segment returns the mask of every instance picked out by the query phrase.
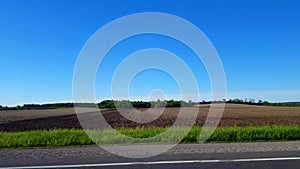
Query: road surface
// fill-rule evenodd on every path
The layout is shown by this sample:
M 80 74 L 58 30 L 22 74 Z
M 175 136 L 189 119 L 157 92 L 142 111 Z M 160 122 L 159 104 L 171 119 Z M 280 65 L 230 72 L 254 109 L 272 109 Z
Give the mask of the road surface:
M 300 168 L 300 141 L 292 142 L 256 143 L 241 143 L 219 144 L 181 144 L 163 154 L 148 158 L 128 158 L 117 156 L 107 152 L 96 146 L 69 148 L 39 149 L 7 150 L 0 150 L 0 169 L 7 168 L 13 168 L 17 169 L 22 168 L 100 168 L 127 169 L 132 168 L 136 169 L 141 168 L 156 168 L 160 169 L 165 168 L 176 169 L 187 168 L 206 168 L 204 169 L 217 168 L 227 169 L 236 168 L 256 169 L 261 168 L 266 169 L 283 168 L 296 169 Z M 126 146 L 122 146 L 121 150 L 126 151 Z M 147 145 L 138 145 L 142 147 Z

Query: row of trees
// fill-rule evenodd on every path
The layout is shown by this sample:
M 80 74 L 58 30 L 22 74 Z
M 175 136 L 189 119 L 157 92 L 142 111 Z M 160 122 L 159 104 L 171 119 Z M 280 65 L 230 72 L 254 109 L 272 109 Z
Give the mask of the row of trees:
M 119 107 L 128 108 L 132 106 L 132 107 L 139 108 L 147 108 L 170 107 L 190 107 L 200 103 L 200 104 L 221 103 L 247 104 L 251 105 L 274 106 L 292 106 L 294 107 L 299 106 L 300 108 L 300 102 L 285 102 L 271 103 L 267 101 L 264 101 L 260 100 L 256 101 L 253 99 L 250 98 L 246 99 L 234 99 L 215 101 L 207 101 L 197 102 L 187 101 L 189 102 L 184 101 L 166 100 L 148 101 L 144 101 L 114 100 L 105 100 L 97 104 L 93 103 L 64 103 L 42 104 L 25 104 L 22 106 L 18 105 L 14 107 L 9 107 L 0 105 L 0 110 L 23 110 L 42 109 L 46 109 L 67 108 L 71 108 L 75 105 L 78 107 L 91 107 L 96 108 L 94 107 L 103 108 L 114 108 Z
M 289 102 L 275 103 L 263 102 L 263 104 L 261 105 L 268 106 L 283 106 L 296 107 L 300 107 L 300 102 Z
M 97 104 L 93 103 L 51 103 L 53 104 L 25 104 L 22 106 L 18 105 L 13 107 L 4 107 L 0 105 L 0 110 L 32 110 L 45 109 L 49 109 L 66 108 L 70 108 L 74 107 L 75 104 L 79 107 L 97 107 Z
M 125 108 L 133 107 L 138 108 L 147 108 L 170 107 L 182 107 L 180 106 L 188 107 L 192 106 L 197 103 L 191 101 L 187 102 L 183 101 L 167 100 L 162 100 L 164 101 L 159 100 L 155 101 L 138 101 L 120 100 L 122 101 L 114 100 L 105 100 L 101 102 L 98 105 L 99 108 L 114 108 L 118 107 Z
M 260 100 L 256 101 L 256 100 L 251 98 L 248 98 L 244 99 L 233 99 L 225 100 L 225 99 L 217 101 L 208 101 L 196 102 L 188 101 L 190 102 L 181 101 L 167 100 L 161 101 L 161 100 L 145 102 L 147 101 L 133 101 L 123 100 L 119 101 L 109 100 L 105 100 L 99 103 L 98 106 L 100 108 L 112 108 L 119 107 L 128 108 L 132 106 L 132 107 L 139 108 L 148 108 L 155 107 L 153 108 L 162 107 L 182 107 L 180 106 L 186 107 L 190 107 L 196 104 L 204 104 L 219 103 L 223 103 L 244 104 L 251 105 L 272 106 L 300 106 L 300 102 L 290 102 L 272 103 L 265 101 Z
M 48 109 L 63 108 L 69 108 L 74 107 L 74 104 L 72 103 L 56 103 L 52 104 L 24 104 L 24 105 L 19 107 L 19 108 L 26 109 Z
M 225 102 L 228 103 L 234 103 L 243 104 L 258 105 L 263 105 L 264 101 L 265 103 L 266 101 L 259 100 L 257 101 L 254 99 L 250 98 L 247 98 L 243 99 L 230 99 L 227 101 Z
M 226 101 L 226 103 L 230 103 L 245 104 L 254 105 L 271 106 L 286 106 L 295 107 L 300 106 L 300 102 L 283 102 L 271 103 L 267 101 L 263 101 L 261 100 L 255 101 L 255 99 L 248 98 L 246 99 L 232 99 L 234 100 L 230 99 L 231 100 Z

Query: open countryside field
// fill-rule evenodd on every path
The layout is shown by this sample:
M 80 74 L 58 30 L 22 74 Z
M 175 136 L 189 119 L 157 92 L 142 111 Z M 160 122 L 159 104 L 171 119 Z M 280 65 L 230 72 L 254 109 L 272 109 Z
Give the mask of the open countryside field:
M 19 131 L 40 130 L 63 129 L 80 129 L 82 128 L 73 109 L 54 109 L 52 110 L 23 110 L 19 111 L 15 110 L 4 111 L 0 111 L 0 131 Z M 238 126 L 238 127 L 274 125 L 300 125 L 300 107 L 270 107 L 233 104 L 226 104 L 225 110 L 222 118 L 219 124 L 219 127 L 229 127 Z M 101 113 L 109 124 L 114 128 L 132 128 L 141 127 L 145 128 L 154 127 L 167 127 L 172 125 L 176 119 L 180 108 L 166 108 L 162 114 L 156 114 L 154 110 L 153 115 L 160 117 L 148 123 L 139 123 L 131 121 L 122 116 L 117 110 L 103 110 Z M 199 111 L 196 121 L 196 126 L 203 126 L 209 110 L 209 105 L 201 105 Z M 85 113 L 80 114 L 93 124 L 93 120 L 98 118 L 100 112 L 90 112 L 94 109 L 88 109 L 84 109 Z M 94 126 L 90 125 L 90 129 L 102 127 L 98 124 Z M 187 108 L 187 115 L 189 114 Z

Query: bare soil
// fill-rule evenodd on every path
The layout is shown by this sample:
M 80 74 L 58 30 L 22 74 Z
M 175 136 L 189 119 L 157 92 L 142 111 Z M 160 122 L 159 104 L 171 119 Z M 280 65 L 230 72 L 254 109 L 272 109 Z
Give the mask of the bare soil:
M 59 110 L 23 110 L 19 111 L 15 110 L 4 111 L 0 111 L 0 131 L 17 131 L 40 130 L 63 129 L 81 129 L 82 127 L 78 119 L 74 109 L 65 109 Z M 225 110 L 218 126 L 223 127 L 239 126 L 241 127 L 252 126 L 275 125 L 300 125 L 300 107 L 274 107 L 256 106 L 232 104 L 226 104 Z M 94 109 L 84 109 L 82 113 L 78 115 L 80 118 L 89 123 L 86 127 L 91 128 L 101 128 L 106 126 L 97 120 L 102 113 L 108 124 L 114 128 L 159 127 L 167 127 L 172 125 L 175 121 L 177 119 L 180 108 L 166 108 L 161 115 L 158 110 L 153 111 L 151 118 L 158 117 L 158 118 L 147 123 L 140 123 L 132 121 L 126 118 L 116 110 L 110 110 L 94 111 Z M 201 105 L 196 120 L 195 125 L 199 126 L 203 126 L 209 111 L 209 105 Z M 184 115 L 189 118 L 189 111 L 188 107 Z M 140 109 L 145 113 L 146 109 Z M 128 114 L 133 113 L 128 110 Z

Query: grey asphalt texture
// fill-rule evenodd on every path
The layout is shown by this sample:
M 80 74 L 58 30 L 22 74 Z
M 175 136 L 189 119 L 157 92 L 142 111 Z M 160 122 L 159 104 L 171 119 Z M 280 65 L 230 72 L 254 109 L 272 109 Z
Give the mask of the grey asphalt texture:
M 199 160 L 221 160 L 242 159 L 267 158 L 300 157 L 300 141 L 294 142 L 247 143 L 212 144 L 182 144 L 178 145 L 169 151 L 159 155 L 148 158 L 131 158 L 121 157 L 110 153 L 96 146 L 64 148 L 40 149 L 4 150 L 0 150 L 0 167 L 15 167 L 38 166 L 68 165 L 83 164 L 123 163 L 126 162 L 135 162 L 170 161 Z M 261 168 L 265 169 L 270 168 L 283 168 L 296 169 L 300 168 L 300 160 L 280 160 L 278 161 L 262 161 L 240 162 L 227 162 L 205 163 L 163 164 L 146 164 L 118 166 L 94 167 L 95 168 L 114 168 L 118 169 L 141 168 L 155 168 L 159 169 L 168 168 L 172 169 L 187 168 L 220 168 L 224 169 L 239 168 Z M 122 146 L 124 151 L 126 151 L 126 146 Z

